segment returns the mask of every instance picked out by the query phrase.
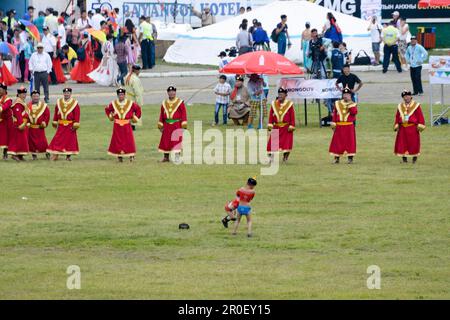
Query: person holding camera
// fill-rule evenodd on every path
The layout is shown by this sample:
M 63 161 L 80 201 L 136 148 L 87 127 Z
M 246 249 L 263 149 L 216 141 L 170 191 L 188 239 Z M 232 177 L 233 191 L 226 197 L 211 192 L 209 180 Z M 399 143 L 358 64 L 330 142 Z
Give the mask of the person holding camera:
M 309 43 L 309 51 L 308 55 L 312 60 L 312 64 L 311 68 L 312 78 L 319 79 L 326 79 L 326 69 L 324 63 L 325 58 L 326 59 L 327 55 L 325 46 L 324 46 L 322 37 L 319 37 L 317 29 L 311 29 L 311 39 Z

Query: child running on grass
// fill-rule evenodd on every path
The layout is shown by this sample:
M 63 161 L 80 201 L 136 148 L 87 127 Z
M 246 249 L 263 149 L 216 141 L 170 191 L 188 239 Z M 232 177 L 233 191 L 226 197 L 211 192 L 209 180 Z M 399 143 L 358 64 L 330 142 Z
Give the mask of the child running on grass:
M 254 197 L 255 193 L 254 187 L 255 189 L 257 182 L 255 178 L 249 178 L 246 185 L 237 191 L 237 197 L 239 198 L 239 202 L 237 208 L 237 218 L 232 235 L 236 235 L 242 216 L 246 216 L 247 224 L 247 236 L 252 238 L 252 223 L 251 208 L 249 204 Z

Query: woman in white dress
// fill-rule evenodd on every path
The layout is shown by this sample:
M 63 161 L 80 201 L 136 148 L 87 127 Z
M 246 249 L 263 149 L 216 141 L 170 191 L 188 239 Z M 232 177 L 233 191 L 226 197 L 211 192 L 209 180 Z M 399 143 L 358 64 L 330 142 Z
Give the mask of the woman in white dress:
M 114 52 L 113 38 L 111 35 L 107 35 L 107 41 L 102 45 L 102 49 L 103 57 L 101 62 L 97 69 L 96 69 L 87 75 L 98 84 L 104 86 L 117 86 L 117 79 L 119 71 L 116 56 Z

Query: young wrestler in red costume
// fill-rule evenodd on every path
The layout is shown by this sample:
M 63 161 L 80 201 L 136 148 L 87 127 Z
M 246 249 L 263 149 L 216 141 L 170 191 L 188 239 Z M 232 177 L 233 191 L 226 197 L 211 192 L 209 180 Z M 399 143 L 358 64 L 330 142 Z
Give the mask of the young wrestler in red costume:
M 402 157 L 403 163 L 407 163 L 407 157 L 412 157 L 412 162 L 416 163 L 417 159 L 420 154 L 420 134 L 425 128 L 425 121 L 420 104 L 412 99 L 411 91 L 404 90 L 401 95 L 404 101 L 405 102 L 399 104 L 397 109 L 394 127 L 394 131 L 397 131 L 397 135 L 395 143 L 395 154 Z
M 272 104 L 269 115 L 268 130 L 271 132 L 267 146 L 267 150 L 273 162 L 274 153 L 281 152 L 283 153 L 283 162 L 287 162 L 293 146 L 293 142 L 295 126 L 295 114 L 293 102 L 286 99 L 288 93 L 287 89 L 279 88 L 277 99 Z
M 352 91 L 346 87 L 343 91 L 343 99 L 335 102 L 335 105 L 332 116 L 332 121 L 331 126 L 334 132 L 329 149 L 330 154 L 334 156 L 334 163 L 338 164 L 341 156 L 347 155 L 349 164 L 353 163 L 353 158 L 356 153 L 356 135 L 354 122 L 356 121 L 357 110 L 357 106 L 351 99 Z
M 79 149 L 77 135 L 77 131 L 80 126 L 80 107 L 77 100 L 72 98 L 72 88 L 63 88 L 63 98 L 58 99 L 56 106 L 52 124 L 56 131 L 55 135 L 51 141 L 47 150 L 47 152 L 51 154 L 51 160 L 54 161 L 58 160 L 59 155 L 65 155 L 67 161 L 72 161 L 71 156 L 79 154 Z
M 163 153 L 165 157 L 159 162 L 170 162 L 169 156 L 171 152 L 175 152 L 175 161 L 178 161 L 182 148 L 182 142 L 183 136 L 175 133 L 176 130 L 185 129 L 187 128 L 187 116 L 186 107 L 183 100 L 176 96 L 176 88 L 172 86 L 167 88 L 168 99 L 164 100 L 161 106 L 158 127 L 161 132 L 161 138 L 159 146 L 159 151 Z
M 45 132 L 45 128 L 48 126 L 50 119 L 50 111 L 46 103 L 40 100 L 40 94 L 38 91 L 34 90 L 31 94 L 32 101 L 29 102 L 26 109 L 28 116 L 29 121 L 28 136 L 29 149 L 32 155 L 32 159 L 35 160 L 37 159 L 37 153 L 46 154 L 47 159 L 50 159 L 50 155 L 46 151 L 48 147 L 48 143 Z
M 141 116 L 141 107 L 136 103 L 130 100 L 126 99 L 126 89 L 120 88 L 116 90 L 118 99 L 114 100 L 105 108 L 105 112 L 109 119 L 114 122 L 113 131 L 110 144 L 108 151 L 108 154 L 117 157 L 119 162 L 123 162 L 123 157 L 129 157 L 131 163 L 134 161 L 136 152 L 136 146 L 131 124 L 133 123 L 137 123 Z
M 17 91 L 17 98 L 14 103 L 12 107 L 12 114 L 13 122 L 11 134 L 9 138 L 8 150 L 8 154 L 10 154 L 15 161 L 25 161 L 24 156 L 29 154 L 28 135 L 28 126 L 29 119 L 26 110 L 27 107 L 25 101 L 27 93 L 27 89 L 21 86 Z
M 3 82 L 0 86 L 0 150 L 3 149 L 3 159 L 6 160 L 8 156 L 7 154 L 9 141 L 11 134 L 13 125 L 12 112 L 11 108 L 13 103 L 12 99 L 7 96 L 7 87 Z
M 254 187 L 255 189 L 257 182 L 255 178 L 249 178 L 246 185 L 238 190 L 236 194 L 239 199 L 239 203 L 237 207 L 237 220 L 232 234 L 235 235 L 237 234 L 237 230 L 239 226 L 242 216 L 246 216 L 247 222 L 247 236 L 250 237 L 252 236 L 252 223 L 251 208 L 249 204 L 254 197 L 255 193 Z

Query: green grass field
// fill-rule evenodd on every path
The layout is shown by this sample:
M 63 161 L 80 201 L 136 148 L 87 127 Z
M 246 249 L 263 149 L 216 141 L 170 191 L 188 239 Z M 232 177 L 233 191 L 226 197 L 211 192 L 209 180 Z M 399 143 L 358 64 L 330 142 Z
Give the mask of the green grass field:
M 119 164 L 106 153 L 112 128 L 101 106 L 83 106 L 79 138 L 81 153 L 70 163 L 63 161 L 52 163 L 43 160 L 18 164 L 12 161 L 0 162 L 1 193 L 0 223 L 0 298 L 5 299 L 285 299 L 411 299 L 450 298 L 450 272 L 449 211 L 450 127 L 428 128 L 422 135 L 422 156 L 416 165 L 403 165 L 393 154 L 394 133 L 392 127 L 396 105 L 362 105 L 359 109 L 357 132 L 358 152 L 354 165 L 332 165 L 328 150 L 331 133 L 329 128 L 318 128 L 313 107 L 310 111 L 310 125 L 299 129 L 295 135 L 295 149 L 288 164 L 281 167 L 277 176 L 258 176 L 257 195 L 252 203 L 254 211 L 254 238 L 247 239 L 244 224 L 235 238 L 220 223 L 225 202 L 232 199 L 237 188 L 243 185 L 248 177 L 259 173 L 259 166 L 253 165 L 175 165 L 158 163 L 157 145 L 160 136 L 155 124 L 159 110 L 158 106 L 146 106 L 144 125 L 136 133 L 138 152 L 137 162 Z M 211 123 L 212 106 L 198 105 L 187 108 L 190 120 L 203 120 L 205 128 Z M 81 290 L 68 290 L 66 269 L 70 264 L 81 267 Z M 381 290 L 368 290 L 366 268 L 374 264 L 381 268 Z M 192 228 L 187 231 L 177 230 L 180 222 L 188 222 Z M 52 138 L 54 130 L 49 128 L 46 135 Z

